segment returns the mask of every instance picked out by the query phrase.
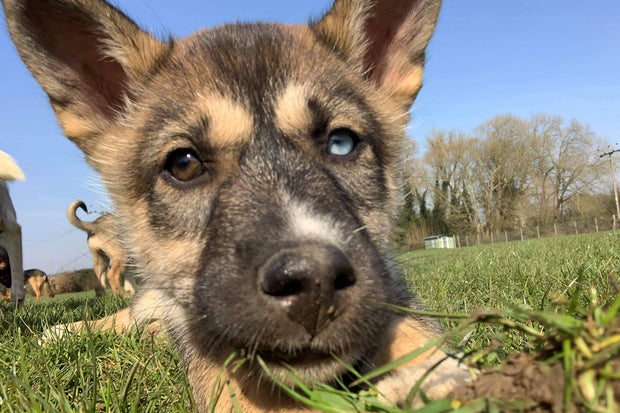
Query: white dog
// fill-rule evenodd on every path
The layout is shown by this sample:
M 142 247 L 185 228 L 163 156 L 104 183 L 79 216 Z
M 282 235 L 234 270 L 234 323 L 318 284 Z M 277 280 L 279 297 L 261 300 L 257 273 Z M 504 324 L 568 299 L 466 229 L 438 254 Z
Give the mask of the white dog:
M 10 156 L 4 152 L 0 151 L 0 245 L 4 246 L 8 252 L 11 266 L 11 277 L 12 281 L 11 296 L 14 303 L 22 303 L 25 298 L 23 275 L 21 226 L 17 223 L 16 213 L 9 194 L 7 183 L 14 180 L 24 180 L 25 176 L 21 170 Z

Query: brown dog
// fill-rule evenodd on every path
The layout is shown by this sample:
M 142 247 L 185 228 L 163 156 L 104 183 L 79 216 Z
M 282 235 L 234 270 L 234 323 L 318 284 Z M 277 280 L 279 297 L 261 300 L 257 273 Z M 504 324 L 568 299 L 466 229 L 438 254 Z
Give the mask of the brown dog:
M 231 400 L 212 394 L 219 377 L 231 387 L 243 412 L 305 410 L 275 385 L 272 376 L 292 386 L 291 365 L 302 382 L 350 380 L 343 362 L 363 372 L 415 350 L 439 333 L 434 321 L 390 310 L 386 304 L 418 307 L 391 261 L 390 237 L 399 202 L 399 156 L 409 109 L 421 87 L 426 47 L 434 30 L 441 3 L 436 0 L 336 0 L 327 14 L 307 27 L 272 24 L 233 24 L 199 32 L 184 39 L 160 40 L 143 31 L 126 16 L 102 0 L 3 0 L 8 27 L 19 53 L 47 94 L 65 134 L 82 149 L 109 191 L 129 254 L 134 257 L 144 284 L 129 310 L 119 313 L 114 327 L 119 331 L 138 323 L 161 320 L 175 339 L 184 361 L 199 410 L 231 411 Z M 445 357 L 443 352 L 428 352 L 375 382 L 386 398 L 404 403 L 408 390 L 429 366 Z M 424 387 L 430 397 L 441 396 L 466 377 L 451 359 L 434 370 Z M 236 370 L 222 368 L 226 359 L 234 353 L 249 360 Z M 266 374 L 256 362 L 262 358 L 273 376 Z M 113 326 L 110 320 L 96 323 L 103 327 Z
M 24 281 L 26 285 L 30 287 L 38 300 L 43 295 L 53 298 L 55 295 L 53 290 L 50 285 L 48 276 L 45 272 L 38 269 L 31 269 L 24 271 Z
M 97 297 L 104 296 L 106 292 L 95 272 L 91 269 L 81 269 L 81 270 L 57 273 L 49 281 L 52 288 L 56 294 L 62 294 L 89 291 L 94 291 L 96 296 Z
M 126 260 L 125 253 L 120 241 L 114 220 L 113 215 L 109 213 L 103 215 L 91 222 L 83 221 L 77 217 L 76 213 L 78 208 L 88 212 L 85 204 L 81 200 L 76 200 L 69 205 L 67 212 L 67 217 L 70 223 L 77 228 L 87 232 L 87 243 L 93 259 L 93 269 L 103 288 L 108 283 L 116 295 L 123 296 L 126 294 L 131 295 L 135 294 L 135 284 L 132 277 L 125 278 Z

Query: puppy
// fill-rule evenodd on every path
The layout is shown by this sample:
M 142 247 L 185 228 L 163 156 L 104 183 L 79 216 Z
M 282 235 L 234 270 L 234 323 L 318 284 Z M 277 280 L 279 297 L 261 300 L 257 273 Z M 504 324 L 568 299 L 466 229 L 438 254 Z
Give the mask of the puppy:
M 10 260 L 10 277 L 3 281 L 3 285 L 10 291 L 11 298 L 14 303 L 19 304 L 23 303 L 25 299 L 22 256 L 22 240 L 21 227 L 18 223 L 16 217 L 16 213 L 9 194 L 7 183 L 16 180 L 25 180 L 24 174 L 11 157 L 4 152 L 0 151 L 0 244 L 6 248 L 8 258 L 5 264 L 8 268 L 8 263 Z
M 243 412 L 306 410 L 274 384 L 272 377 L 294 386 L 289 365 L 302 382 L 348 382 L 346 363 L 362 373 L 419 348 L 440 333 L 434 321 L 393 311 L 386 304 L 418 308 L 391 260 L 390 237 L 399 203 L 399 155 L 412 104 L 421 87 L 426 47 L 432 35 L 440 9 L 438 0 L 336 0 L 325 16 L 302 27 L 273 24 L 232 24 L 198 32 L 184 39 L 157 40 L 104 0 L 2 0 L 10 34 L 24 62 L 44 89 L 66 136 L 81 148 L 109 191 L 125 243 L 144 282 L 129 310 L 122 311 L 113 322 L 102 320 L 94 325 L 121 331 L 137 324 L 160 320 L 175 340 L 184 362 L 199 411 L 231 411 L 232 400 L 212 393 L 217 383 L 228 383 Z M 426 369 L 446 356 L 440 351 L 428 351 L 387 376 L 375 379 L 378 389 L 397 404 Z M 429 397 L 441 396 L 466 377 L 450 360 L 434 370 L 424 387 Z M 236 369 L 222 367 L 233 353 L 248 360 Z M 271 374 L 258 366 L 261 358 Z
M 88 212 L 85 204 L 81 200 L 76 200 L 68 206 L 67 217 L 70 223 L 77 228 L 87 232 L 87 243 L 93 259 L 93 270 L 104 288 L 108 282 L 115 294 L 122 296 L 126 294 L 131 295 L 135 295 L 135 283 L 132 276 L 125 277 L 126 261 L 124 250 L 119 240 L 118 233 L 115 227 L 114 219 L 112 215 L 108 213 L 103 215 L 91 222 L 83 221 L 77 217 L 76 211 L 79 207 L 86 212 Z
M 38 269 L 31 269 L 24 271 L 24 281 L 26 285 L 30 287 L 38 300 L 43 295 L 53 298 L 55 295 L 53 290 L 50 285 L 48 277 L 46 273 Z

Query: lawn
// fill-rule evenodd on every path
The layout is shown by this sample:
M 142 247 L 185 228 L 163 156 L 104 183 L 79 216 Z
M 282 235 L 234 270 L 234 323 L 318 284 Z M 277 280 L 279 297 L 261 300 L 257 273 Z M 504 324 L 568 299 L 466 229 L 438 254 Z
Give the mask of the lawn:
M 509 353 L 538 351 L 544 344 L 539 338 L 547 334 L 574 335 L 561 337 L 566 346 L 562 358 L 572 357 L 570 341 L 582 333 L 571 320 L 588 319 L 618 325 L 616 311 L 603 312 L 605 304 L 612 303 L 617 294 L 614 282 L 620 279 L 620 231 L 616 232 L 554 238 L 449 250 L 415 251 L 399 255 L 398 260 L 409 283 L 430 311 L 456 317 L 439 317 L 448 330 L 454 332 L 451 343 L 462 342 L 462 350 L 479 366 L 499 365 Z M 53 299 L 28 300 L 25 306 L 16 310 L 4 303 L 0 309 L 0 411 L 83 412 L 109 411 L 116 412 L 190 412 L 195 409 L 178 355 L 171 343 L 136 334 L 120 336 L 97 332 L 80 336 L 68 335 L 55 342 L 41 343 L 42 332 L 53 325 L 84 319 L 95 319 L 113 313 L 127 305 L 129 301 L 110 295 L 97 300 L 92 292 L 60 295 Z M 457 406 L 445 405 L 432 411 L 449 411 Z M 477 322 L 465 321 L 467 314 L 475 314 Z M 320 399 L 328 391 L 320 389 L 313 397 Z M 587 332 L 592 324 L 579 324 Z M 620 337 L 614 329 L 611 338 Z M 354 395 L 345 396 L 360 402 Z
M 620 231 L 522 241 L 449 250 L 432 250 L 414 251 L 400 255 L 398 259 L 411 288 L 430 310 L 449 314 L 468 313 L 487 308 L 536 310 L 569 312 L 573 316 L 587 310 L 597 299 L 599 304 L 612 300 L 616 294 L 615 282 L 620 282 Z M 485 346 L 498 337 L 498 329 L 481 326 L 470 339 L 477 346 Z M 508 329 L 501 345 L 508 351 L 522 351 L 525 345 L 524 336 Z M 459 321 L 444 321 L 449 330 Z

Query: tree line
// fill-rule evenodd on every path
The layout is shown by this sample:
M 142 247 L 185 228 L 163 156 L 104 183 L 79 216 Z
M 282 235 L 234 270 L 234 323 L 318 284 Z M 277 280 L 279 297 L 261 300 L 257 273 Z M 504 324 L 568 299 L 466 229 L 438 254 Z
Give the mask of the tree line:
M 433 129 L 426 137 L 427 148 L 422 157 L 416 157 L 413 141 L 408 142 L 408 157 L 403 164 L 404 203 L 398 224 L 397 242 L 401 243 L 420 242 L 425 236 L 440 234 L 485 234 L 518 228 L 552 225 L 559 222 L 592 217 L 612 216 L 615 211 L 608 160 L 599 156 L 611 144 L 595 134 L 590 127 L 574 119 L 566 122 L 558 115 L 537 114 L 528 119 L 510 115 L 499 115 L 481 124 L 470 133 L 454 130 Z

